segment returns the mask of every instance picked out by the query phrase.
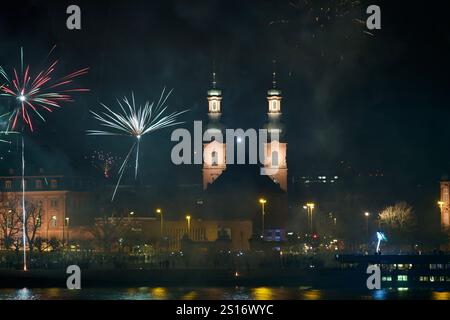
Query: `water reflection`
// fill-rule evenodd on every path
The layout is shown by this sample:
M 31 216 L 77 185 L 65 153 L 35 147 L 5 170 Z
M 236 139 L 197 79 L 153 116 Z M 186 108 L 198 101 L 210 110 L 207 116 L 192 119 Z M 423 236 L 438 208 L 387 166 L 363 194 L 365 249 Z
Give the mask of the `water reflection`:
M 378 300 L 385 300 L 387 295 L 387 291 L 386 289 L 382 289 L 380 290 L 374 290 L 372 295 L 373 299 Z
M 450 292 L 433 292 L 432 295 L 432 299 L 435 300 L 450 300 Z
M 158 300 L 164 300 L 168 299 L 168 291 L 166 288 L 160 287 L 155 288 L 151 289 L 151 293 L 154 298 Z
M 303 299 L 308 300 L 317 300 L 321 299 L 321 291 L 319 290 L 305 290 L 307 291 L 303 292 Z
M 255 300 L 273 300 L 273 293 L 271 288 L 265 287 L 260 287 L 252 290 L 252 295 Z

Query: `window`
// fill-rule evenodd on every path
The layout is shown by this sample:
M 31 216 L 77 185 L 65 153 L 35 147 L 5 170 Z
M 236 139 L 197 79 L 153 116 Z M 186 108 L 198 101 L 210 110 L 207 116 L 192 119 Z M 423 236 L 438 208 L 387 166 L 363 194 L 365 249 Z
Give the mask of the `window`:
M 388 282 L 392 281 L 392 277 L 390 276 L 383 276 L 382 279 L 382 281 L 387 282 Z
M 218 164 L 218 153 L 215 151 L 213 151 L 211 155 L 212 159 L 212 166 L 217 166 Z
M 277 103 L 278 102 L 274 101 L 272 103 L 272 111 L 277 111 Z
M 428 276 L 420 276 L 420 282 L 428 282 L 429 278 L 428 280 Z
M 53 198 L 50 202 L 51 207 L 57 207 L 58 205 L 58 200 L 54 199 Z
M 279 163 L 279 155 L 277 151 L 273 151 L 272 154 L 272 166 L 274 167 L 278 167 Z
M 397 277 L 397 281 L 402 281 L 400 282 L 407 281 L 408 281 L 408 276 L 406 275 L 398 275 Z
M 56 187 L 57 189 L 57 180 L 56 179 L 52 179 L 51 182 L 51 188 L 55 189 Z
M 218 102 L 214 101 L 212 103 L 212 111 L 217 111 L 217 103 Z
M 42 189 L 43 183 L 42 185 L 42 180 L 37 180 L 36 179 L 35 184 L 36 189 Z
M 57 221 L 56 216 L 52 216 L 50 222 L 51 227 L 56 227 Z
M 12 181 L 10 180 L 6 180 L 5 183 L 5 189 L 12 189 Z

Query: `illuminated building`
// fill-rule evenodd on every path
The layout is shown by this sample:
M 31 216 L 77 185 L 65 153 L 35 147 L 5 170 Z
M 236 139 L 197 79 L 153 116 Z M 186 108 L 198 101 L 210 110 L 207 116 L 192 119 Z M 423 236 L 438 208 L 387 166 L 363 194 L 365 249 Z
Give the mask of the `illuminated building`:
M 38 221 L 36 224 L 36 236 L 45 239 L 55 238 L 61 240 L 67 239 L 70 235 L 70 229 L 79 225 L 88 223 L 89 216 L 95 215 L 95 203 L 92 191 L 94 184 L 92 180 L 79 177 L 70 177 L 59 175 L 47 175 L 40 168 L 38 174 L 30 176 L 25 176 L 25 202 L 33 204 L 36 208 L 40 208 Z M 9 169 L 7 175 L 0 176 L 0 202 L 5 206 L 11 206 L 10 211 L 21 212 L 21 201 L 16 201 L 22 199 L 21 176 L 15 175 L 15 170 Z
M 438 204 L 440 208 L 441 220 L 440 218 L 441 223 L 441 227 L 444 229 L 449 229 L 450 227 L 450 201 L 449 197 L 450 187 L 450 181 L 447 180 L 449 179 L 443 179 L 440 183 L 440 200 Z

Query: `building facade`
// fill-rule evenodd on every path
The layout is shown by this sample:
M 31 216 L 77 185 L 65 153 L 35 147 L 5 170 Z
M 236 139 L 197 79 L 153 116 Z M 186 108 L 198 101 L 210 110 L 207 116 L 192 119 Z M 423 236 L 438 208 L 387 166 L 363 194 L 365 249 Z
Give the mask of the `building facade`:
M 78 177 L 67 177 L 60 175 L 37 175 L 33 176 L 25 176 L 25 205 L 28 211 L 29 238 L 32 232 L 31 228 L 35 229 L 35 238 L 50 239 L 55 238 L 61 241 L 69 239 L 69 229 L 83 224 L 87 224 L 90 216 L 92 217 L 95 213 L 95 201 L 93 192 L 91 190 L 94 185 L 93 181 L 89 179 Z M 0 224 L 6 226 L 0 232 L 4 233 L 11 232 L 11 228 L 16 228 L 22 214 L 22 177 L 13 175 L 0 176 L 0 203 L 3 213 L 0 217 Z M 6 234 L 0 234 L 0 238 L 4 238 Z
M 265 128 L 268 132 L 268 142 L 264 144 L 264 157 L 263 166 L 266 173 L 272 180 L 275 183 L 279 185 L 281 189 L 287 192 L 288 186 L 287 144 L 282 138 L 284 134 L 284 127 L 281 121 L 282 114 L 281 107 L 282 93 L 277 87 L 276 74 L 274 71 L 273 76 L 273 87 L 267 91 L 268 111 L 267 110 L 268 119 Z M 211 142 L 204 143 L 203 148 L 203 190 L 205 190 L 227 169 L 226 148 L 224 141 L 217 141 L 213 139 Z M 213 72 L 212 88 L 207 91 L 208 111 L 208 124 L 207 131 L 212 137 L 215 134 L 221 134 L 224 138 L 224 126 L 220 121 L 222 113 L 222 91 L 216 87 L 216 76 Z
M 440 220 L 442 229 L 449 230 L 450 228 L 450 201 L 449 197 L 450 187 L 450 181 L 446 180 L 440 182 L 440 200 L 438 203 L 440 208 L 441 218 Z

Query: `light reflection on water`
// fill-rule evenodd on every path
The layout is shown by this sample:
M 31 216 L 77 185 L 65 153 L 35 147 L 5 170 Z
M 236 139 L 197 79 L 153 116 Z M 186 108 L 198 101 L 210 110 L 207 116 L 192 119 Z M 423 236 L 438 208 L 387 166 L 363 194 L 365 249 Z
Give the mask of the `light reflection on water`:
M 410 290 L 388 289 L 370 291 L 340 290 L 323 290 L 287 287 L 256 287 L 252 288 L 244 287 L 218 288 L 213 287 L 209 288 L 203 287 L 199 288 L 149 287 L 134 287 L 130 288 L 107 288 L 72 290 L 55 288 L 37 289 L 0 289 L 0 300 L 74 300 L 78 299 L 89 300 L 164 300 L 169 299 L 192 300 L 198 299 L 215 300 L 285 300 L 289 299 L 298 300 L 376 300 L 399 299 L 417 299 L 450 300 L 450 292 L 443 292 L 424 290 Z

